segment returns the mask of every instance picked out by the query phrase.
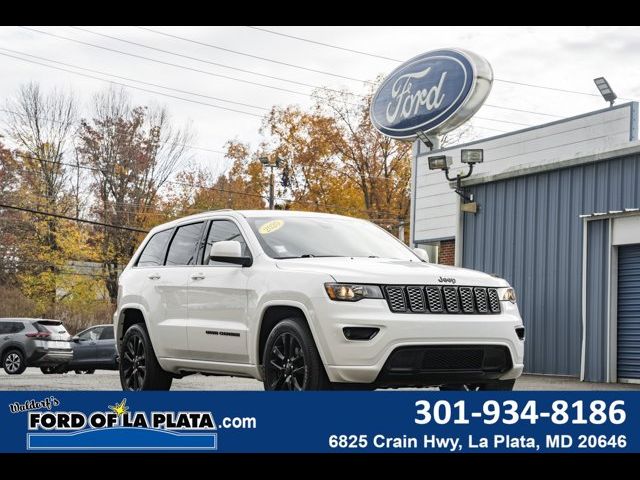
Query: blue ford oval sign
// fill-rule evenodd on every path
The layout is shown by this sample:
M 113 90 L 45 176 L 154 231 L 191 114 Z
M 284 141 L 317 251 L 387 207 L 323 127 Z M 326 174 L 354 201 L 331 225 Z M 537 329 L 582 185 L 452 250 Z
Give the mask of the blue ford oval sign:
M 489 63 L 481 57 L 468 51 L 453 49 L 443 49 L 422 54 L 404 63 L 397 68 L 385 79 L 376 92 L 372 100 L 370 113 L 373 125 L 382 133 L 392 138 L 410 140 L 422 133 L 435 135 L 445 133 L 456 128 L 469 119 L 480 107 L 490 92 L 493 76 Z

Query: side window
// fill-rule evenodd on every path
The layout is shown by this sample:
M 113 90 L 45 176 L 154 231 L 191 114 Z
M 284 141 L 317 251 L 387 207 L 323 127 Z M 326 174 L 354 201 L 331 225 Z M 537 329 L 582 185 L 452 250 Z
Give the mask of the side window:
M 80 339 L 94 341 L 98 339 L 99 338 L 101 333 L 102 333 L 103 327 L 96 327 L 88 330 L 87 330 L 79 335 L 78 335 Z
M 99 338 L 101 340 L 113 340 L 114 338 L 114 332 L 113 328 L 109 327 L 104 327 L 101 334 Z
M 18 333 L 26 329 L 23 323 L 19 322 L 14 322 L 13 324 L 12 322 L 10 333 Z
M 204 223 L 200 222 L 179 227 L 170 245 L 166 261 L 166 266 L 175 265 L 191 265 L 195 263 L 195 259 L 198 243 L 201 237 L 202 229 Z
M 160 266 L 164 263 L 165 249 L 166 245 L 172 234 L 173 230 L 171 229 L 156 233 L 149 241 L 138 259 L 137 266 L 143 267 L 148 266 Z
M 248 247 L 241 233 L 235 223 L 229 220 L 215 220 L 211 222 L 204 254 L 204 264 L 213 265 L 224 265 L 228 267 L 229 263 L 211 261 L 209 258 L 212 244 L 221 241 L 235 240 L 240 242 L 243 256 L 249 256 L 250 254 Z
M 10 333 L 11 327 L 11 323 L 9 322 L 0 322 L 0 334 L 5 334 Z

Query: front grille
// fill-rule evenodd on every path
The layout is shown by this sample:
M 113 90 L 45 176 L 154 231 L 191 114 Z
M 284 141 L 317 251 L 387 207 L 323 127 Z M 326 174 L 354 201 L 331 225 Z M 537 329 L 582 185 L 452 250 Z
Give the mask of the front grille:
M 419 286 L 410 286 L 406 288 L 409 303 L 409 307 L 412 312 L 421 313 L 425 312 L 426 310 L 425 298 L 424 297 L 423 288 Z
M 476 303 L 476 307 L 479 313 L 488 313 L 488 305 L 486 289 L 482 288 L 474 288 L 474 292 Z
M 462 308 L 463 313 L 474 313 L 475 311 L 473 293 L 471 287 L 459 287 L 459 294 L 461 302 Z
M 511 368 L 511 358 L 507 348 L 502 346 L 480 345 L 462 346 L 464 345 L 440 346 L 427 346 L 401 347 L 393 351 L 385 364 L 383 370 L 394 373 L 419 373 L 469 371 L 503 372 Z
M 499 314 L 501 310 L 498 291 L 494 288 L 459 286 L 439 286 L 435 285 L 417 286 L 392 285 L 384 287 L 385 296 L 391 311 L 395 313 L 474 314 Z
M 404 293 L 404 287 L 394 286 L 388 286 L 385 288 L 387 296 L 387 300 L 391 311 L 396 312 L 403 312 L 407 311 L 407 308 Z
M 488 289 L 487 291 L 489 302 L 489 307 L 492 313 L 499 313 L 500 311 L 500 302 L 498 294 L 496 290 L 494 289 Z
M 432 313 L 443 313 L 443 306 L 441 294 L 441 288 L 437 286 L 432 286 L 430 287 L 426 287 L 426 292 L 428 301 L 429 311 Z
M 458 293 L 458 289 L 455 287 L 443 287 L 443 293 L 447 312 L 452 313 L 457 313 L 461 310 L 459 308 Z

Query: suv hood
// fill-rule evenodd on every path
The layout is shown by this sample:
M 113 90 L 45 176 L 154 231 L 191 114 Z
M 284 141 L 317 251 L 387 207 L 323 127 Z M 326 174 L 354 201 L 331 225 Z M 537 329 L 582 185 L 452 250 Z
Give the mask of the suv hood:
M 277 261 L 277 267 L 283 270 L 296 271 L 306 271 L 318 273 L 325 273 L 333 277 L 336 282 L 355 283 L 392 284 L 445 285 L 449 284 L 474 286 L 497 287 L 507 286 L 509 284 L 504 280 L 482 272 L 461 268 L 429 263 L 377 258 L 328 257 L 324 258 L 289 259 Z M 448 281 L 442 279 L 454 279 L 455 283 Z

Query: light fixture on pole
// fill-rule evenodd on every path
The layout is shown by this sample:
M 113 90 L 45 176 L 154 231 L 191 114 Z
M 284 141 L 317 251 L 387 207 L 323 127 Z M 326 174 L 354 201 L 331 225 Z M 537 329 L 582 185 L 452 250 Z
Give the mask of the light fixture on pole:
M 462 208 L 464 212 L 477 213 L 477 205 L 474 201 L 473 194 L 466 194 L 462 188 L 461 181 L 471 176 L 475 163 L 483 163 L 483 149 L 461 149 L 461 162 L 469 165 L 469 171 L 465 174 L 459 173 L 453 178 L 449 176 L 449 168 L 452 163 L 452 157 L 445 155 L 428 156 L 428 165 L 430 170 L 440 170 L 444 171 L 447 180 L 451 182 L 456 181 L 456 186 L 455 191 L 464 201 Z
M 617 95 L 613 91 L 608 82 L 604 77 L 599 77 L 594 79 L 594 82 L 599 90 L 605 101 L 608 101 L 610 104 L 610 106 L 613 106 L 616 99 L 617 99 Z
M 272 210 L 275 208 L 274 177 L 274 168 L 280 168 L 283 160 L 276 156 L 273 164 L 270 160 L 268 156 L 264 156 L 259 158 L 260 162 L 266 167 L 268 167 L 271 169 L 270 174 L 270 180 L 269 203 L 269 209 Z

